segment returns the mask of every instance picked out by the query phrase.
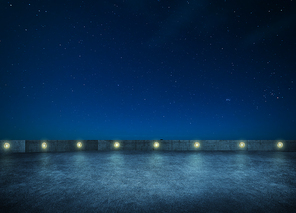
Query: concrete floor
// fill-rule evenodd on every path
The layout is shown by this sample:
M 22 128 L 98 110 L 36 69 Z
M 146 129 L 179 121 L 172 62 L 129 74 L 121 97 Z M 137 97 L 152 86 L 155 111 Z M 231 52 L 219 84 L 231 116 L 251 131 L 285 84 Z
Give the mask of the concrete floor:
M 0 212 L 130 212 L 266 212 L 296 212 L 296 152 L 178 152 L 155 152 L 123 151 L 103 152 L 89 151 L 87 152 L 14 154 L 0 156 Z

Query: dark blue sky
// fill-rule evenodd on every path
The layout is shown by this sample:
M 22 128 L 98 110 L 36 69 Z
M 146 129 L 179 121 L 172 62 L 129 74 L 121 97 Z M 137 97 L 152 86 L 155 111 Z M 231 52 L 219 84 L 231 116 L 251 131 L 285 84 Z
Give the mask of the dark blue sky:
M 296 139 L 296 94 L 295 90 L 296 76 L 296 1 L 262 1 L 258 0 L 242 1 L 217 0 L 207 1 L 121 0 L 113 1 L 0 1 L 0 119 L 0 139 L 172 139 Z

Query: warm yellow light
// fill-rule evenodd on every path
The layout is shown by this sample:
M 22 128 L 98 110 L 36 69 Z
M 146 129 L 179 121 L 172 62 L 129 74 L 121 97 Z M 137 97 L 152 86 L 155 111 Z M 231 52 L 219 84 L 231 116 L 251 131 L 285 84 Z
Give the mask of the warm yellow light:
M 9 143 L 5 143 L 4 146 L 5 149 L 7 149 L 11 146 L 10 145 Z
M 197 148 L 201 145 L 199 144 L 201 143 L 195 142 L 194 146 Z
M 278 142 L 277 146 L 280 148 L 282 148 L 283 147 L 283 143 L 282 142 Z
M 245 143 L 244 142 L 240 142 L 239 146 L 242 148 L 245 147 Z
M 159 143 L 157 142 L 155 142 L 154 145 L 155 148 L 158 148 L 159 147 Z
M 117 148 L 121 145 L 117 142 L 115 142 L 114 145 L 115 148 Z
M 78 148 L 81 148 L 82 147 L 82 143 L 80 142 L 78 142 L 77 145 Z
M 45 149 L 47 148 L 47 145 L 44 141 L 42 144 L 42 148 Z

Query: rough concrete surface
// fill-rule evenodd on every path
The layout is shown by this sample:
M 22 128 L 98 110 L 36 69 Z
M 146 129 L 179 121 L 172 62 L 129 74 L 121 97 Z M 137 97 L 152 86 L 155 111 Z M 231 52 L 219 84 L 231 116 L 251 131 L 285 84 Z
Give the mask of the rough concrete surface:
M 96 140 L 47 140 L 41 141 L 43 140 L 26 140 L 26 152 L 64 152 L 83 151 L 87 151 L 98 150 L 98 141 Z M 44 150 L 41 145 L 44 142 L 46 142 L 47 146 L 48 147 Z M 78 141 L 82 143 L 82 147 L 78 149 L 77 145 Z
M 132 212 L 292 212 L 296 210 L 296 168 L 295 170 L 296 156 L 294 152 L 232 152 L 166 152 L 117 151 L 108 152 L 87 151 L 83 152 L 49 153 L 34 153 L 7 155 L 0 156 L 0 200 L 1 212 Z
M 17 153 L 24 153 L 25 151 L 25 140 L 9 140 L 11 141 L 4 140 L 0 140 L 0 154 L 4 154 Z M 7 143 L 8 141 L 10 145 L 9 149 L 4 149 L 4 144 Z
M 21 141 L 11 140 L 0 141 L 1 146 L 0 149 L 0 154 L 18 153 L 23 152 L 29 153 L 36 152 L 64 152 L 87 151 L 163 151 L 273 151 L 296 152 L 296 140 L 25 140 Z M 5 149 L 3 146 L 5 142 L 9 143 L 11 145 L 10 149 Z M 41 145 L 43 142 L 47 142 L 47 148 L 43 149 Z M 156 142 L 160 143 L 157 149 L 152 145 Z M 277 145 L 279 141 L 283 143 L 283 147 L 279 148 Z M 116 148 L 114 146 L 114 142 L 119 142 L 120 146 Z M 198 148 L 194 146 L 194 142 L 199 142 L 200 146 Z M 78 148 L 77 145 L 78 141 L 82 143 L 82 147 Z M 238 146 L 242 141 L 245 145 L 244 147 Z

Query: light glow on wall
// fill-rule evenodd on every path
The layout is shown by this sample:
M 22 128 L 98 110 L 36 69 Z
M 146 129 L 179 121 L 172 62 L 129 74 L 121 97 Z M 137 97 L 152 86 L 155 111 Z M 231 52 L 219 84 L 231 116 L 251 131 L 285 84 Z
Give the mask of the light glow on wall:
M 42 148 L 45 149 L 47 148 L 47 145 L 44 141 L 42 144 Z
M 8 143 L 4 143 L 4 147 L 5 149 L 9 149 L 10 148 L 10 144 Z
M 158 148 L 159 147 L 159 143 L 157 142 L 155 142 L 154 145 L 155 148 Z
M 81 148 L 82 147 L 82 143 L 80 142 L 78 142 L 77 145 L 78 148 Z
M 244 142 L 240 142 L 239 146 L 241 147 L 239 148 L 244 148 L 245 147 L 245 143 Z
M 117 142 L 115 142 L 114 145 L 115 148 L 119 148 L 120 144 Z
M 278 142 L 277 144 L 278 148 L 282 148 L 283 147 L 283 143 L 282 142 Z
M 195 142 L 194 145 L 195 149 L 196 148 L 200 147 L 200 143 L 199 142 Z

